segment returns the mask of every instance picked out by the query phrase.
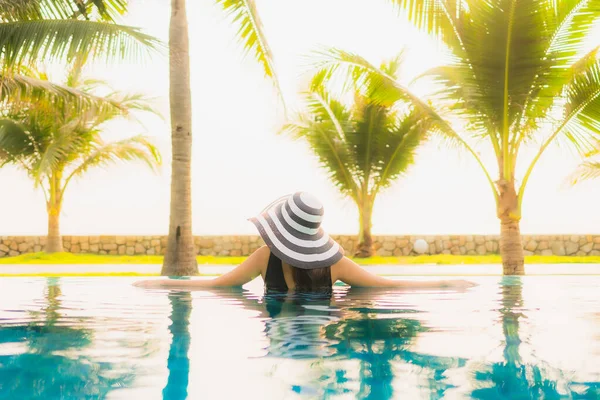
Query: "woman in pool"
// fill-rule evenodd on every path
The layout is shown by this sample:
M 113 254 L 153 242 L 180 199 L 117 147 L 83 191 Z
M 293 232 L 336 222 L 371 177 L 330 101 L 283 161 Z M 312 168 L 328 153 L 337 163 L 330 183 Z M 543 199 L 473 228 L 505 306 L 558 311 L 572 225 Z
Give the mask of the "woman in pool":
M 320 226 L 324 213 L 323 205 L 313 196 L 305 192 L 299 192 L 292 195 L 281 198 L 272 203 L 258 216 L 250 220 L 256 227 L 266 245 L 257 250 L 241 264 L 233 270 L 217 278 L 209 280 L 150 280 L 137 282 L 135 286 L 186 289 L 209 287 L 224 287 L 241 286 L 260 275 L 265 283 L 266 290 L 287 291 L 316 291 L 331 290 L 333 284 L 338 280 L 352 286 L 363 287 L 434 288 L 448 287 L 461 288 L 473 286 L 470 282 L 460 280 L 438 281 L 408 281 L 392 280 L 370 273 L 345 256 L 343 248 L 326 234 Z

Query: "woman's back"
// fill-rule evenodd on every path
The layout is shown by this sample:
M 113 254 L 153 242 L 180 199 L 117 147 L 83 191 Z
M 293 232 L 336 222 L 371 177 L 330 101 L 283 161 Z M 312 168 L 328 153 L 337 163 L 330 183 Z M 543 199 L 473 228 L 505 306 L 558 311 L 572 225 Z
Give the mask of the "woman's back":
M 265 274 L 265 289 L 271 291 L 287 291 L 290 289 L 297 291 L 314 291 L 331 290 L 332 286 L 331 267 L 324 267 L 307 270 L 289 266 L 284 269 L 283 263 L 277 256 L 270 252 L 267 266 Z M 288 276 L 286 281 L 286 271 Z

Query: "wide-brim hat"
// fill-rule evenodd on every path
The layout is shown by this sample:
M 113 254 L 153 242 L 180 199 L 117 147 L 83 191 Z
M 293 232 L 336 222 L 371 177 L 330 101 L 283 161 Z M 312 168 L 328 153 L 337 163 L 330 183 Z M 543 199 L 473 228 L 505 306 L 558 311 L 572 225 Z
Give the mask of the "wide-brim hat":
M 310 269 L 328 267 L 339 261 L 344 255 L 344 249 L 328 235 L 321 227 L 324 212 L 324 208 L 318 199 L 306 192 L 297 192 L 297 193 L 280 198 L 272 203 L 257 216 L 249 219 L 257 228 L 261 237 L 274 255 L 291 266 L 304 269 Z

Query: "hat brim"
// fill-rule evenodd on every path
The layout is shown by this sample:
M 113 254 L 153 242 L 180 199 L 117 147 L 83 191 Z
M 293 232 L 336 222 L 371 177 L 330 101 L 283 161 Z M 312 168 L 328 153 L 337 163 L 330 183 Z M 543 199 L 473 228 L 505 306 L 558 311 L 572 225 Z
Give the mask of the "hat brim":
M 327 267 L 337 263 L 344 255 L 344 249 L 320 228 L 313 234 L 301 233 L 287 223 L 281 212 L 282 204 L 277 204 L 256 217 L 249 219 L 255 226 L 264 242 L 275 256 L 291 266 L 304 269 L 311 269 Z

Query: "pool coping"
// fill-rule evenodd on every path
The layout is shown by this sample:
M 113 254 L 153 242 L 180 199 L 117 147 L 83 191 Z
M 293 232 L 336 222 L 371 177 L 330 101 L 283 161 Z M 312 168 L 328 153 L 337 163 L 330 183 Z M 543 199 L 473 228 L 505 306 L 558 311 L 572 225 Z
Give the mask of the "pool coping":
M 24 264 L 1 264 L 0 269 L 0 277 L 51 276 L 155 276 L 159 274 L 162 266 L 157 264 Z M 502 268 L 500 264 L 474 264 L 452 265 L 423 264 L 415 265 L 386 265 L 363 266 L 363 268 L 379 275 L 399 276 L 502 276 Z M 526 275 L 543 276 L 554 275 L 558 276 L 569 275 L 600 275 L 600 264 L 571 264 L 532 264 L 526 265 Z M 236 265 L 199 265 L 200 275 L 220 275 L 233 269 Z

